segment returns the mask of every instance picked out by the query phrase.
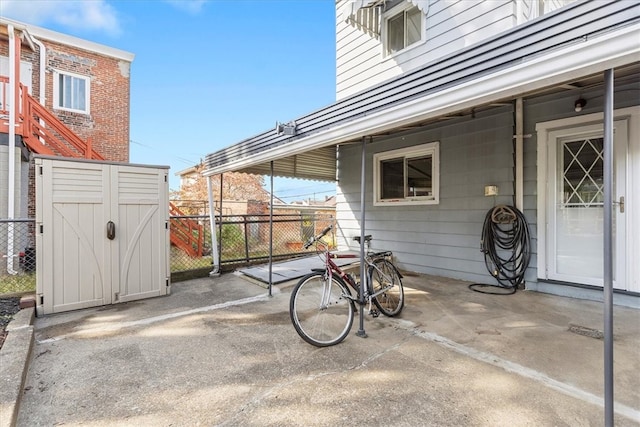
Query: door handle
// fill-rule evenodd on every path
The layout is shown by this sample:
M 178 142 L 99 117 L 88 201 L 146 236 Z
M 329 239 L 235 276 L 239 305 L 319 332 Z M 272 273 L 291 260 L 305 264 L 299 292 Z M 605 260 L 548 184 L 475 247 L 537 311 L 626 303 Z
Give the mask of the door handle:
M 621 213 L 624 213 L 624 208 L 625 200 L 624 196 L 620 196 L 619 201 L 614 201 L 613 203 L 614 205 L 618 205 L 620 214 Z
M 113 240 L 115 237 L 115 223 L 111 221 L 110 220 L 107 224 L 107 237 L 109 240 Z

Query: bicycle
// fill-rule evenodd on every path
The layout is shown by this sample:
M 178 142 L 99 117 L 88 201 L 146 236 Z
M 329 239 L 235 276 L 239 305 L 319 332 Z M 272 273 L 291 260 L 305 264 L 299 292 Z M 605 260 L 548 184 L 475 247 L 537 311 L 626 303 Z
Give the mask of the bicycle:
M 316 236 L 309 239 L 304 245 L 305 250 L 315 243 L 319 255 L 324 257 L 325 268 L 319 269 L 312 269 L 312 273 L 305 276 L 298 282 L 291 294 L 289 311 L 292 322 L 297 332 L 306 342 L 319 347 L 336 345 L 345 339 L 351 329 L 356 309 L 355 304 L 359 303 L 361 310 L 368 302 L 370 315 L 377 318 L 380 312 L 388 316 L 397 316 L 404 306 L 404 293 L 401 279 L 402 275 L 391 261 L 392 251 L 370 252 L 370 235 L 364 236 L 367 247 L 365 259 L 366 267 L 364 298 L 360 298 L 360 284 L 355 275 L 346 272 L 335 263 L 333 259 L 344 258 L 357 258 L 355 254 L 342 254 L 330 252 L 329 245 L 321 240 L 334 226 L 329 226 Z M 360 242 L 360 236 L 353 239 Z

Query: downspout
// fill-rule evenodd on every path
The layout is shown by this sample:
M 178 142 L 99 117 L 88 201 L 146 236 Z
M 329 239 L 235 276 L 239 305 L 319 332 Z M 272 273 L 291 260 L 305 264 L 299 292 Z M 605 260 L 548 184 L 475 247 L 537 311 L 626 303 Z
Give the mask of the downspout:
M 15 138 L 16 110 L 18 107 L 16 92 L 20 87 L 16 83 L 16 68 L 19 67 L 19 59 L 16 65 L 16 56 L 18 53 L 16 47 L 16 39 L 13 25 L 7 25 L 9 41 L 9 97 L 8 101 L 9 105 L 8 154 L 8 167 L 7 218 L 11 221 L 8 223 L 7 246 L 7 272 L 12 275 L 19 273 L 14 268 L 14 228 L 15 224 L 11 222 L 14 218 L 15 214 Z
M 31 37 L 33 41 L 39 48 L 40 53 L 39 74 L 39 101 L 41 105 L 45 106 L 46 98 L 46 82 L 45 80 L 46 62 L 47 53 L 45 45 L 42 42 L 35 38 Z M 40 119 L 40 126 L 44 128 L 45 124 L 43 119 Z M 44 141 L 42 137 L 40 139 L 44 146 Z
M 524 133 L 523 117 L 523 98 L 516 98 L 516 124 L 515 147 L 515 207 L 523 213 L 523 166 L 524 162 L 523 145 L 524 138 L 523 131 Z
M 213 194 L 211 184 L 211 176 L 206 176 L 207 184 L 209 207 L 209 216 L 210 222 L 211 240 L 212 258 L 213 270 L 209 274 L 210 277 L 216 277 L 220 274 L 219 270 L 220 268 L 219 263 L 218 248 L 216 231 L 215 216 L 215 204 L 213 200 Z

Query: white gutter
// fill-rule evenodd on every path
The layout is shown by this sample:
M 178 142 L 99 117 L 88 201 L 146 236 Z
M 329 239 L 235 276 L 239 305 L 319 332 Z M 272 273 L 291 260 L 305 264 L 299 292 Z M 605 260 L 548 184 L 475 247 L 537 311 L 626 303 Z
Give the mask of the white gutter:
M 16 81 L 16 67 L 19 67 L 19 58 L 16 65 L 15 35 L 13 25 L 8 25 L 7 27 L 9 42 L 9 94 L 8 101 L 9 107 L 8 146 L 8 186 L 7 193 L 8 197 L 7 206 L 7 217 L 11 221 L 6 224 L 8 225 L 7 243 L 7 272 L 12 275 L 19 273 L 14 269 L 14 228 L 15 224 L 11 222 L 14 218 L 15 214 L 15 140 L 16 110 L 19 107 L 16 99 Z
M 527 93 L 614 68 L 636 62 L 640 60 L 640 46 L 637 36 L 640 32 L 640 24 L 634 24 L 617 31 L 587 40 L 578 45 L 573 45 L 495 73 L 369 115 L 295 141 L 296 142 L 282 144 L 277 148 L 264 150 L 257 155 L 231 162 L 206 170 L 201 174 L 208 176 L 241 169 L 324 147 L 356 140 L 361 137 L 386 132 L 403 126 L 417 123 L 479 105 L 486 104 L 500 100 L 517 98 Z

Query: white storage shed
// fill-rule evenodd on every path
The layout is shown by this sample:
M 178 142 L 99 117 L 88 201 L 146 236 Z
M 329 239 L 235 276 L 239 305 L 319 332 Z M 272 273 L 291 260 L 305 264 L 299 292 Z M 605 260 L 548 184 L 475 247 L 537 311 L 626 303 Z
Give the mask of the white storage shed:
M 36 198 L 36 221 L 35 225 L 37 314 L 42 315 L 170 294 L 168 180 L 168 166 L 150 166 L 37 156 L 35 160 Z

